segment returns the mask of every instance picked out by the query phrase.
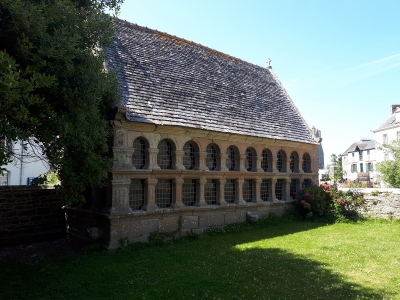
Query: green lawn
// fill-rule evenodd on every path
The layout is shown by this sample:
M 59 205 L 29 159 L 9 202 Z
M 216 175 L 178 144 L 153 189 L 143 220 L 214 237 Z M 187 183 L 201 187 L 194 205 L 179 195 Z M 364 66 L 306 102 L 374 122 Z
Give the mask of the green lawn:
M 0 280 L 1 284 L 0 299 L 400 299 L 400 222 L 369 222 L 353 224 L 327 224 L 295 221 L 288 223 L 274 222 L 243 231 L 212 235 L 196 239 L 187 239 L 170 242 L 157 246 L 135 246 L 112 252 L 93 250 L 81 257 L 65 257 L 29 265 L 18 262 L 8 262 L 1 265 Z

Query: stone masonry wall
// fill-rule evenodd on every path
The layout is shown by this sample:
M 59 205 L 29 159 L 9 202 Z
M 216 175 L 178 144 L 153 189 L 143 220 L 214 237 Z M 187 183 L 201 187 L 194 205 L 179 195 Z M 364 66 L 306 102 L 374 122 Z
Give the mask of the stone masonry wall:
M 62 208 L 64 202 L 57 194 L 54 188 L 23 186 L 5 186 L 0 188 L 0 246 L 32 242 L 61 236 L 65 234 L 65 221 L 64 212 Z
M 364 216 L 368 216 L 373 218 L 396 219 L 400 219 L 400 189 L 370 189 L 354 189 L 364 194 L 365 204 L 358 209 L 358 213 Z M 344 191 L 349 190 L 343 188 Z

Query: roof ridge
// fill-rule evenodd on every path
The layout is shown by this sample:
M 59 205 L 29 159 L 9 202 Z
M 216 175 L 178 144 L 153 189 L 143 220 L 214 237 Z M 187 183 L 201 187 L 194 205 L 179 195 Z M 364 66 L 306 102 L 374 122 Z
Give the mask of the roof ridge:
M 182 38 L 176 36 L 168 33 L 167 32 L 163 32 L 143 26 L 124 20 L 115 17 L 115 21 L 128 26 L 141 30 L 145 30 L 150 33 L 157 34 L 158 38 L 163 36 L 172 40 L 175 40 L 188 45 L 191 46 L 195 45 L 205 50 L 210 54 L 216 53 L 219 57 L 232 60 L 236 62 L 241 62 L 241 63 L 268 70 L 272 70 L 272 67 L 263 67 L 259 65 L 255 64 L 249 62 L 236 57 L 229 54 L 224 53 L 207 46 Z

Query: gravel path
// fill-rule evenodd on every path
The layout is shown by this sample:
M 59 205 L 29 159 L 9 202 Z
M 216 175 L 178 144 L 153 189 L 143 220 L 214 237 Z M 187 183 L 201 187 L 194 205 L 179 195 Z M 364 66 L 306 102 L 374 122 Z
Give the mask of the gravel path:
M 74 255 L 81 255 L 85 252 L 84 247 L 90 245 L 94 243 L 92 241 L 80 239 L 72 236 L 67 235 L 65 237 L 50 241 L 38 242 L 33 243 L 24 245 L 19 245 L 3 247 L 0 247 L 0 262 L 9 259 L 16 259 L 28 262 L 37 262 L 42 260 L 48 258 L 58 255 L 63 255 L 67 254 Z

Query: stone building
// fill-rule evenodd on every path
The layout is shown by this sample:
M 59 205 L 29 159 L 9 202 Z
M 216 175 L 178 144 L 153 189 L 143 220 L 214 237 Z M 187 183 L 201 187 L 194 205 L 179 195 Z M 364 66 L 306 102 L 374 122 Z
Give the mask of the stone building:
M 318 183 L 318 141 L 269 65 L 264 68 L 183 39 L 123 21 L 118 20 L 116 38 L 107 53 L 106 67 L 118 71 L 122 100 L 114 119 L 114 139 L 112 150 L 114 160 L 105 205 L 96 197 L 90 210 L 76 209 L 69 211 L 70 231 L 76 233 L 83 232 L 82 228 L 95 228 L 107 248 L 118 247 L 118 240 L 145 241 L 153 231 L 168 236 L 183 234 L 188 231 L 199 232 L 209 227 L 256 219 L 267 215 L 271 212 L 279 214 L 291 203 L 293 192 L 312 182 Z

